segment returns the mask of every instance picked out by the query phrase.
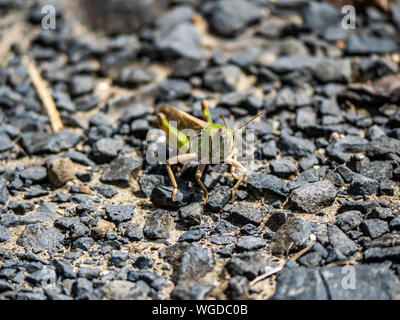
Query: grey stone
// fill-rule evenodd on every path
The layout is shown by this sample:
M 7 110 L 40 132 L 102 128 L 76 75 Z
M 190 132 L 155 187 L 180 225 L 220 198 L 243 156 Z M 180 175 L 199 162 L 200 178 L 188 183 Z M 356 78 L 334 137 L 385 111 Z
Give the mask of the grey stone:
M 211 16 L 209 21 L 212 28 L 218 35 L 229 37 L 238 35 L 240 33 L 247 27 L 247 25 L 261 18 L 262 14 L 259 8 L 253 4 L 242 0 L 220 0 L 213 4 L 210 9 Z
M 104 183 L 125 185 L 125 186 L 129 184 L 133 171 L 141 167 L 142 165 L 142 160 L 138 158 L 133 159 L 125 157 L 119 157 L 111 162 L 110 165 L 106 166 L 101 176 L 100 181 Z
M 366 219 L 361 223 L 361 228 L 365 234 L 369 236 L 373 239 L 375 239 L 386 233 L 390 232 L 388 223 L 385 221 L 380 220 L 376 219 Z
M 327 226 L 327 230 L 330 243 L 332 247 L 336 249 L 345 255 L 350 255 L 356 251 L 357 251 L 357 246 L 354 241 L 353 241 L 349 238 L 348 238 L 346 234 L 336 226 L 330 224 Z
M 64 235 L 54 228 L 49 226 L 45 226 L 41 224 L 31 224 L 26 227 L 17 240 L 17 244 L 24 247 L 32 248 L 36 248 L 48 250 L 53 250 L 60 246 L 62 241 L 64 240 Z
M 311 243 L 310 237 L 311 233 L 317 235 L 317 240 L 319 236 L 324 236 L 324 232 L 326 234 L 325 228 L 312 223 L 312 222 L 302 219 L 297 218 L 289 219 L 289 220 L 277 230 L 272 240 L 271 245 L 271 250 L 273 254 L 278 255 L 284 255 L 288 252 L 296 252 L 304 248 Z
M 335 223 L 339 228 L 345 232 L 347 232 L 359 226 L 362 222 L 362 217 L 361 212 L 354 210 L 350 211 L 347 211 L 341 214 L 336 218 Z
M 251 251 L 256 250 L 262 248 L 266 246 L 265 240 L 259 237 L 249 236 L 242 236 L 236 244 L 236 249 L 240 251 Z
M 169 212 L 165 210 L 159 209 L 150 214 L 146 221 L 143 231 L 145 236 L 151 239 L 168 239 L 172 230 L 173 226 L 173 219 Z
M 108 218 L 113 222 L 117 224 L 121 223 L 122 222 L 131 220 L 133 218 L 136 205 L 112 205 L 106 204 L 105 207 L 105 211 L 107 215 Z
M 334 201 L 336 197 L 336 190 L 334 186 L 331 182 L 327 180 L 323 180 L 318 182 L 310 183 L 292 191 L 290 198 L 291 203 L 295 204 L 300 209 L 309 213 L 315 213 L 319 210 L 327 206 L 331 205 Z

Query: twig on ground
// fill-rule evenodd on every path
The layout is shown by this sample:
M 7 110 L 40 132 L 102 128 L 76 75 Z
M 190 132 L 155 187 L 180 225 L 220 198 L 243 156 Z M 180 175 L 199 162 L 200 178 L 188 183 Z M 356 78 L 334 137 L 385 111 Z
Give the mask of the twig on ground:
M 263 274 L 255 278 L 250 284 L 250 286 L 252 286 L 257 283 L 281 271 L 284 267 L 286 263 L 289 259 L 291 259 L 295 261 L 310 250 L 313 246 L 314 242 L 309 245 L 298 252 L 292 257 L 280 263 L 279 265 Z
M 45 108 L 49 118 L 51 126 L 53 131 L 56 132 L 63 129 L 63 124 L 53 99 L 45 82 L 41 76 L 39 71 L 34 63 L 29 60 L 27 57 L 25 61 L 30 78 L 36 90 L 38 95 L 42 102 Z
M 337 266 L 341 265 L 354 264 L 357 262 L 355 259 L 346 259 L 348 260 L 344 260 L 336 261 L 326 265 L 326 267 Z

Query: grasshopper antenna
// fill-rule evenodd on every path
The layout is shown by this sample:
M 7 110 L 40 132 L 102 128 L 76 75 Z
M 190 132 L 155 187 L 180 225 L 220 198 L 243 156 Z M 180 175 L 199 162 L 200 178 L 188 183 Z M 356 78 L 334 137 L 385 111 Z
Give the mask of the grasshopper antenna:
M 248 124 L 253 121 L 265 113 L 263 112 L 261 112 L 255 116 L 241 125 L 238 129 L 234 130 L 234 133 L 238 131 L 244 127 Z
M 220 113 L 224 123 L 224 124 L 227 129 L 227 125 L 225 119 L 221 110 L 219 110 Z

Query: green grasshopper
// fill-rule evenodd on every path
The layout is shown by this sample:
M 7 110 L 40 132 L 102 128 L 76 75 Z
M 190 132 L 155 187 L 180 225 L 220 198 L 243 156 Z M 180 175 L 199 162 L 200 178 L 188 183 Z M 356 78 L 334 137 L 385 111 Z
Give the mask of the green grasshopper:
M 193 160 L 199 160 L 200 162 L 196 172 L 195 177 L 204 194 L 204 199 L 203 204 L 205 205 L 208 199 L 208 191 L 201 180 L 206 164 L 201 161 L 202 155 L 207 153 L 210 159 L 219 149 L 219 160 L 231 165 L 230 173 L 237 182 L 232 189 L 232 194 L 231 203 L 234 201 L 237 190 L 242 182 L 247 178 L 247 170 L 242 164 L 237 161 L 238 150 L 234 145 L 234 137 L 236 132 L 244 127 L 250 122 L 262 115 L 262 112 L 243 124 L 235 131 L 227 127 L 225 120 L 221 112 L 220 112 L 225 125 L 214 124 L 211 117 L 207 101 L 203 100 L 201 104 L 202 108 L 204 121 L 192 116 L 185 112 L 169 105 L 162 105 L 157 112 L 157 120 L 158 124 L 166 133 L 170 142 L 175 141 L 174 147 L 181 151 L 178 155 L 170 158 L 166 162 L 166 166 L 173 188 L 172 201 L 174 201 L 178 190 L 178 186 L 170 166 L 179 163 L 184 163 Z M 190 129 L 196 132 L 195 136 L 188 136 L 184 133 L 185 129 Z M 237 169 L 243 173 L 240 178 L 235 171 Z M 171 121 L 177 122 L 176 128 L 171 125 Z M 190 154 L 189 150 L 198 150 Z

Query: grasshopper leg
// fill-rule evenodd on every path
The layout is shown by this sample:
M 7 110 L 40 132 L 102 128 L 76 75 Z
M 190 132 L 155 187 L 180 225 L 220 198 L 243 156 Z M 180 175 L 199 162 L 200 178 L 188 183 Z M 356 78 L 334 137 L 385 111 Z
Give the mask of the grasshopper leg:
M 204 205 L 205 205 L 208 199 L 208 191 L 204 185 L 201 180 L 202 175 L 205 168 L 206 164 L 199 164 L 198 168 L 197 168 L 195 176 L 197 181 L 201 188 L 204 194 L 203 206 Z
M 240 180 L 240 177 L 236 174 L 235 169 L 236 169 L 235 166 L 231 165 L 230 174 L 231 172 L 232 177 L 236 180 Z M 237 155 L 238 151 L 237 148 L 234 148 L 232 153 L 230 157 L 227 159 L 234 159 L 232 160 L 237 161 Z
M 207 100 L 203 100 L 201 103 L 201 105 L 203 113 L 203 117 L 204 121 L 208 122 L 209 124 L 213 124 L 213 123 L 210 112 L 208 106 L 208 102 Z
M 246 168 L 236 160 L 229 158 L 227 160 L 226 158 L 226 163 L 231 165 L 242 172 L 243 173 L 241 177 L 239 177 L 239 179 L 235 185 L 232 189 L 232 194 L 231 203 L 233 203 L 237 191 L 241 183 L 245 180 L 247 176 L 247 172 L 248 172 Z
M 178 186 L 174 175 L 171 168 L 171 165 L 188 161 L 193 160 L 197 158 L 197 154 L 195 153 L 190 153 L 188 154 L 178 155 L 167 160 L 166 165 L 168 173 L 169 176 L 173 187 L 172 199 L 173 203 L 178 190 Z

